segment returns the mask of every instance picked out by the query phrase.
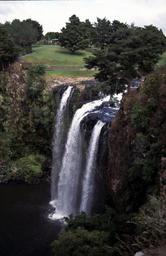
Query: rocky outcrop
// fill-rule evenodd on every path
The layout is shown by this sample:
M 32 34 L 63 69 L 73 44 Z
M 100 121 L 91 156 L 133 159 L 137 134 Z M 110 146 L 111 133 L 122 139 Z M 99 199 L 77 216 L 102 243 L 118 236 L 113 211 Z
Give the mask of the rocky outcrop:
M 116 118 L 113 122 L 110 128 L 109 132 L 110 136 L 109 137 L 110 141 L 109 142 L 110 164 L 111 169 L 109 183 L 110 181 L 110 187 L 112 192 L 116 193 L 122 189 L 124 182 L 125 177 L 123 175 L 129 167 L 130 165 L 130 161 L 131 157 L 130 154 L 130 150 L 132 143 L 133 140 L 135 136 L 135 130 L 129 124 L 129 113 L 131 109 L 136 92 L 135 92 L 131 94 L 133 95 L 126 95 L 123 99 L 120 110 Z

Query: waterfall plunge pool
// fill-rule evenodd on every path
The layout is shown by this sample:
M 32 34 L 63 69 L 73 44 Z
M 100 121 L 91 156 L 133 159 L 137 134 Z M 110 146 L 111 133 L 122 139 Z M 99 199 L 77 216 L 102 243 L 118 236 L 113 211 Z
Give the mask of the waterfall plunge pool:
M 48 219 L 48 215 L 51 210 L 51 206 L 47 205 L 50 198 L 50 183 L 43 183 L 35 185 L 17 184 L 10 183 L 5 185 L 0 184 L 0 201 L 1 205 L 0 212 L 0 256 L 51 256 L 50 247 L 51 242 L 57 238 L 57 236 L 61 229 L 62 225 L 59 221 L 52 221 Z

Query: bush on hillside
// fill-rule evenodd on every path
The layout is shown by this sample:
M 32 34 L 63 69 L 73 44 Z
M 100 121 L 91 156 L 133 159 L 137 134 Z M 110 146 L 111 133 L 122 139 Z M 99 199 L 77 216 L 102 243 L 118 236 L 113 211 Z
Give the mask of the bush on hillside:
M 106 256 L 112 255 L 112 249 L 107 243 L 108 238 L 108 234 L 106 232 L 96 231 L 95 230 L 90 232 L 84 229 L 78 229 L 73 231 L 69 231 L 60 234 L 59 239 L 53 242 L 52 245 L 54 256 L 64 256 L 68 255 L 73 256 L 85 256 L 83 255 L 91 256 L 95 255 L 96 256 L 101 256 L 108 255 Z
M 43 174 L 42 167 L 42 165 L 45 159 L 44 156 L 37 154 L 36 155 L 32 154 L 30 155 L 28 155 L 19 159 L 14 162 L 11 168 L 11 178 L 14 180 L 18 180 L 23 181 L 27 183 L 37 183 Z

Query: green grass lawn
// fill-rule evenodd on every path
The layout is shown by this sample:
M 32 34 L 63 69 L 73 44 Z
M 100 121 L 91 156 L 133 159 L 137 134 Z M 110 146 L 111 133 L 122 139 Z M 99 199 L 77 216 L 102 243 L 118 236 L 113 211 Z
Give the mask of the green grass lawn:
M 57 45 L 44 45 L 40 46 L 34 46 L 33 49 L 32 53 L 21 57 L 21 61 L 22 60 L 29 63 L 36 64 L 42 64 L 46 66 L 46 74 L 50 76 L 68 76 L 72 77 L 72 76 L 76 77 L 85 76 L 92 76 L 94 73 L 94 71 L 88 70 L 84 68 L 84 58 L 85 58 L 91 55 L 91 53 L 87 51 L 81 51 L 77 52 L 74 54 L 72 54 L 67 50 Z
M 158 63 L 159 66 L 163 66 L 166 65 L 166 52 L 164 52 L 161 56 L 161 57 Z
M 46 76 L 51 77 L 57 76 L 70 77 L 93 77 L 93 76 L 95 72 L 90 70 L 53 70 L 55 71 L 50 70 L 46 70 Z

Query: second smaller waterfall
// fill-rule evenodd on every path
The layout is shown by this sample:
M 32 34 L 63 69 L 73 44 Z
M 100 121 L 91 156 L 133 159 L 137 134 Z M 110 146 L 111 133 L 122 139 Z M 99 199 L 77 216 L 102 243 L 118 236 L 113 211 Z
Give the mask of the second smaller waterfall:
M 83 180 L 82 193 L 81 204 L 80 208 L 80 212 L 82 211 L 88 213 L 86 214 L 90 214 L 91 210 L 92 201 L 93 197 L 94 185 L 94 177 L 95 173 L 96 161 L 98 151 L 98 147 L 100 135 L 102 129 L 105 124 L 101 121 L 98 121 L 94 127 L 92 133 L 88 150 L 87 155 L 87 160 L 85 172 Z

